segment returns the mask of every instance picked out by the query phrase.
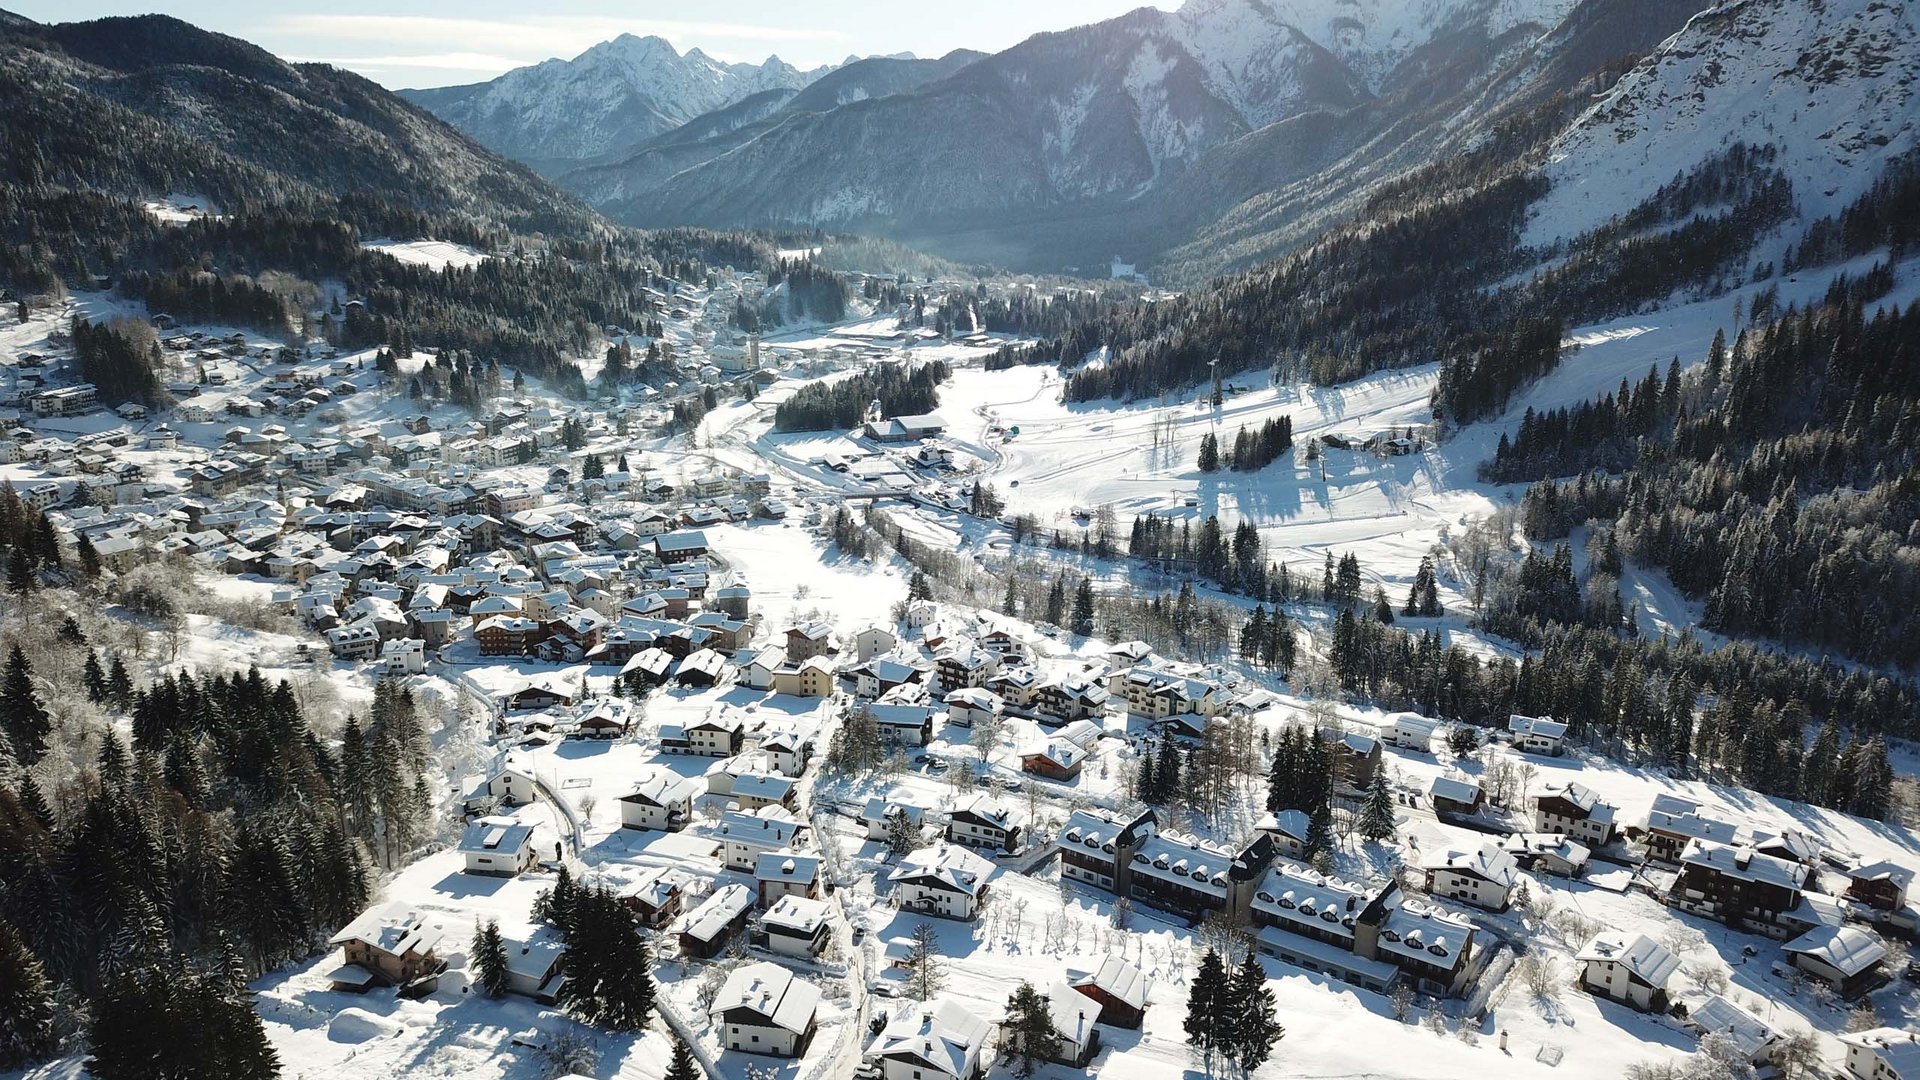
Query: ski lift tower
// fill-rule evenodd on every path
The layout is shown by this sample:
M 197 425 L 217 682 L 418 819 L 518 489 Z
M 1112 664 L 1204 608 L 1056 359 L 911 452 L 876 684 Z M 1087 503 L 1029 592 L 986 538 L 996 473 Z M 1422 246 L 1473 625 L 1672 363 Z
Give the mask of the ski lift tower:
M 1216 357 L 1208 363 L 1212 376 L 1211 406 L 1216 410 L 1222 407 L 1224 398 L 1220 365 L 1220 359 Z

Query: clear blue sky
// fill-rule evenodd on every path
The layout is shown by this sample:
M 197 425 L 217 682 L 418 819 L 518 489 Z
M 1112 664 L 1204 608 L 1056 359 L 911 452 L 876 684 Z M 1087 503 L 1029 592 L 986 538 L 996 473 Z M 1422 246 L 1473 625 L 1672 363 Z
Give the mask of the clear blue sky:
M 347 0 L 252 3 L 218 0 L 126 4 L 93 0 L 0 0 L 0 6 L 43 22 L 162 11 L 208 29 L 241 37 L 289 59 L 323 61 L 350 68 L 392 88 L 456 84 L 488 79 L 508 69 L 554 57 L 569 57 L 623 32 L 663 36 L 682 51 L 695 46 L 720 60 L 757 62 L 774 53 L 802 69 L 841 60 L 848 56 L 908 52 L 930 57 L 961 47 L 997 51 L 1037 33 L 1098 21 L 1150 3 L 1146 0 L 961 0 L 957 2 L 876 3 L 853 0 L 635 0 L 554 0 L 534 3 L 485 0 L 397 3 Z M 1177 0 L 1151 0 L 1150 6 L 1177 8 Z

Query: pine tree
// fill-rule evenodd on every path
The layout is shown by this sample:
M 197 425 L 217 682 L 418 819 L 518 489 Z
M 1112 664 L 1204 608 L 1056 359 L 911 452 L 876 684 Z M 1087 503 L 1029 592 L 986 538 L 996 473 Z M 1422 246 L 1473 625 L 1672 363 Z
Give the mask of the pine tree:
M 1387 785 L 1384 767 L 1377 767 L 1369 787 L 1359 823 L 1360 834 L 1368 840 L 1384 841 L 1394 837 L 1395 825 L 1393 802 Z
M 91 1054 L 86 1066 L 94 1080 L 272 1080 L 279 1076 L 279 1061 L 247 996 L 228 992 L 224 980 L 181 969 L 186 961 L 177 957 L 166 967 L 145 967 L 108 982 L 95 1003 L 89 1031 Z
M 471 965 L 479 986 L 488 997 L 497 998 L 506 995 L 510 982 L 506 948 L 496 920 L 489 919 L 486 923 L 476 928 L 471 946 Z
M 50 1056 L 58 1048 L 54 1020 L 54 987 L 43 966 L 13 925 L 0 918 L 0 1070 L 19 1069 Z
M 0 729 L 4 731 L 13 750 L 23 764 L 30 766 L 38 762 L 46 750 L 46 740 L 51 730 L 51 719 L 39 699 L 33 685 L 31 667 L 19 645 L 15 644 L 10 651 L 4 672 L 0 677 Z
M 645 942 L 631 912 L 606 888 L 579 889 L 565 931 L 568 946 L 569 976 L 561 991 L 561 1002 L 581 1021 L 623 1031 L 637 1031 L 644 1027 L 654 1007 L 655 992 L 650 973 L 651 962 Z
M 37 586 L 37 579 L 30 554 L 26 546 L 22 544 L 16 544 L 9 553 L 7 565 L 7 585 L 9 590 L 17 594 L 24 594 Z
M 1094 600 L 1090 577 L 1082 577 L 1075 593 L 1073 605 L 1071 632 L 1080 636 L 1091 636 L 1094 631 Z
M 1230 978 L 1218 953 L 1209 947 L 1190 986 L 1188 1005 L 1184 1026 L 1188 1044 L 1201 1050 L 1207 1072 L 1211 1075 L 1213 1054 L 1219 1049 L 1227 1018 L 1221 1014 L 1230 992 Z
M 97 551 L 89 537 L 84 533 L 80 533 L 76 542 L 76 552 L 83 575 L 89 581 L 97 579 L 102 571 L 102 563 Z
M 83 686 L 90 702 L 98 703 L 105 701 L 108 695 L 107 678 L 95 651 L 89 650 L 83 664 Z
M 1308 834 L 1304 842 L 1305 853 L 1311 858 L 1320 855 L 1330 855 L 1335 844 L 1332 829 L 1331 806 L 1325 802 L 1311 811 Z
M 703 1080 L 700 1069 L 689 1046 L 677 1036 L 673 1036 L 673 1050 L 668 1069 L 663 1080 Z
M 1197 465 L 1200 471 L 1204 473 L 1212 473 L 1218 471 L 1220 464 L 1220 456 L 1217 437 L 1210 432 L 1203 436 L 1199 446 Z
M 886 839 L 889 851 L 896 855 L 904 855 L 919 847 L 921 840 L 920 830 L 906 811 L 900 807 L 887 812 L 885 824 Z
M 1027 1077 L 1034 1073 L 1037 1062 L 1058 1058 L 1061 1042 L 1061 1034 L 1055 1029 L 1047 996 L 1038 992 L 1030 982 L 1022 981 L 1010 998 L 1005 1028 L 1018 1058 L 1017 1075 Z
M 1221 1010 L 1227 1019 L 1223 1051 L 1238 1066 L 1242 1077 L 1248 1077 L 1271 1057 L 1274 1046 L 1285 1036 L 1285 1030 L 1278 1022 L 1274 995 L 1266 983 L 1266 972 L 1250 948 L 1244 960 L 1234 973 Z

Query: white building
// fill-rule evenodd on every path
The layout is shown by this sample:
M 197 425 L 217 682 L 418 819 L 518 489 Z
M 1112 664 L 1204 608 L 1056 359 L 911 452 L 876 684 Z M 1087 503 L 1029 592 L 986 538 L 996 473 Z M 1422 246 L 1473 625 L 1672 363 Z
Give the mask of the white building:
M 1581 985 L 1588 990 L 1645 1012 L 1665 1012 L 1668 1003 L 1666 984 L 1680 965 L 1678 958 L 1665 948 L 1645 935 L 1607 932 L 1594 937 L 1575 957 L 1583 966 Z
M 683 828 L 691 817 L 693 800 L 701 793 L 701 781 L 682 776 L 663 766 L 650 765 L 636 781 L 632 790 L 619 798 L 623 827 L 644 830 L 674 831 Z
M 1386 717 L 1390 723 L 1382 729 L 1383 740 L 1396 747 L 1428 753 L 1433 738 L 1442 725 L 1440 721 L 1410 712 L 1399 712 Z
M 975 1080 L 984 1075 L 983 1051 L 993 1024 L 950 999 L 920 1005 L 904 1004 L 869 1046 L 866 1056 L 879 1062 L 882 1080 Z
M 786 895 L 779 898 L 761 917 L 760 924 L 764 947 L 777 954 L 812 960 L 822 953 L 829 942 L 831 927 L 830 919 L 832 908 L 826 901 L 799 895 Z
M 496 876 L 516 876 L 533 866 L 536 861 L 533 839 L 534 827 L 510 817 L 485 817 L 470 823 L 463 834 L 458 850 L 464 855 L 466 873 Z
M 968 848 L 956 844 L 941 843 L 905 854 L 887 878 L 894 886 L 897 905 L 903 910 L 962 920 L 973 920 L 986 895 L 988 879 L 994 874 L 995 865 Z
M 756 812 L 728 811 L 722 815 L 718 832 L 722 850 L 722 861 L 728 868 L 751 873 L 760 853 L 798 845 L 807 828 L 785 807 L 769 806 Z
M 1848 1075 L 1859 1080 L 1920 1080 L 1920 1034 L 1892 1027 L 1882 1027 L 1838 1036 L 1846 1048 L 1845 1067 Z
M 1511 855 L 1492 843 L 1486 843 L 1472 851 L 1446 850 L 1431 852 L 1422 859 L 1421 868 L 1426 872 L 1426 889 L 1433 897 L 1457 900 L 1490 910 L 1506 910 L 1519 875 L 1517 863 Z
M 722 1044 L 729 1050 L 783 1057 L 802 1057 L 815 1031 L 816 1015 L 821 995 L 817 987 L 772 962 L 758 962 L 734 968 L 716 996 L 709 1013 L 720 1027 Z
M 1530 717 L 1513 713 L 1509 719 L 1509 731 L 1513 746 L 1524 752 L 1559 757 L 1564 751 L 1564 741 L 1568 727 L 1566 723 L 1547 718 Z

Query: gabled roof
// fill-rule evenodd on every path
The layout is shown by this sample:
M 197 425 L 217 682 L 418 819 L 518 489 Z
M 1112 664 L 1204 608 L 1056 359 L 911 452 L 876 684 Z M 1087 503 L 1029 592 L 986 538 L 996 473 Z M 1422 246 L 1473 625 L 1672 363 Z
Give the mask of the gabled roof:
M 500 852 L 516 852 L 522 850 L 531 843 L 534 827 L 513 818 L 503 817 L 485 817 L 470 823 L 464 832 L 458 850 L 464 853 L 485 854 Z
M 771 962 L 764 961 L 743 965 L 733 970 L 715 997 L 709 1015 L 720 1015 L 739 1009 L 758 1014 L 770 1025 L 802 1035 L 811 1027 L 821 996 L 818 988 L 805 980 L 797 978 L 787 969 Z
M 1657 989 L 1663 989 L 1671 976 L 1680 967 L 1680 961 L 1674 954 L 1644 934 L 1627 934 L 1611 930 L 1596 936 L 1575 956 L 1581 963 L 1604 962 L 1619 964 L 1637 979 Z
M 1428 870 L 1443 869 L 1479 877 L 1501 887 L 1511 888 L 1517 880 L 1518 868 L 1514 858 L 1493 843 L 1485 843 L 1473 851 L 1465 852 L 1453 849 L 1427 854 L 1422 859 L 1422 868 Z
M 895 1017 L 870 1044 L 867 1055 L 879 1057 L 917 1057 L 950 1076 L 965 1076 L 978 1059 L 992 1024 L 949 998 L 938 1002 L 917 1008 L 910 1006 L 899 1009 Z
M 358 940 L 393 956 L 402 956 L 410 952 L 425 953 L 435 949 L 445 935 L 438 925 L 430 922 L 427 913 L 404 901 L 391 900 L 368 909 L 333 936 L 329 944 L 339 945 Z
M 1096 972 L 1071 981 L 1074 988 L 1096 987 L 1114 999 L 1135 1009 L 1144 1009 L 1147 1002 L 1148 982 L 1146 974 L 1138 963 L 1118 956 L 1108 956 Z
M 1776 1037 L 1776 1033 L 1762 1021 L 1723 996 L 1716 995 L 1690 1009 L 1688 1022 L 1702 1034 L 1717 1034 L 1727 1038 L 1740 1053 L 1750 1060 L 1758 1056 L 1767 1043 Z
M 994 864 L 963 845 L 942 843 L 916 850 L 905 855 L 887 877 L 890 882 L 917 881 L 935 885 L 976 897 L 997 868 Z
M 1856 926 L 1836 927 L 1821 925 L 1783 944 L 1783 951 L 1816 959 L 1850 977 L 1868 971 L 1887 957 L 1887 950 L 1883 942 L 1871 932 Z
M 690 800 L 699 794 L 701 785 L 696 779 L 682 776 L 665 767 L 656 765 L 646 767 L 646 771 L 640 775 L 629 793 L 620 797 L 621 801 L 629 801 L 662 806 Z
M 1543 717 L 1531 717 L 1512 713 L 1509 718 L 1509 732 L 1518 735 L 1528 735 L 1549 739 L 1560 739 L 1564 737 L 1568 727 L 1566 723 Z

